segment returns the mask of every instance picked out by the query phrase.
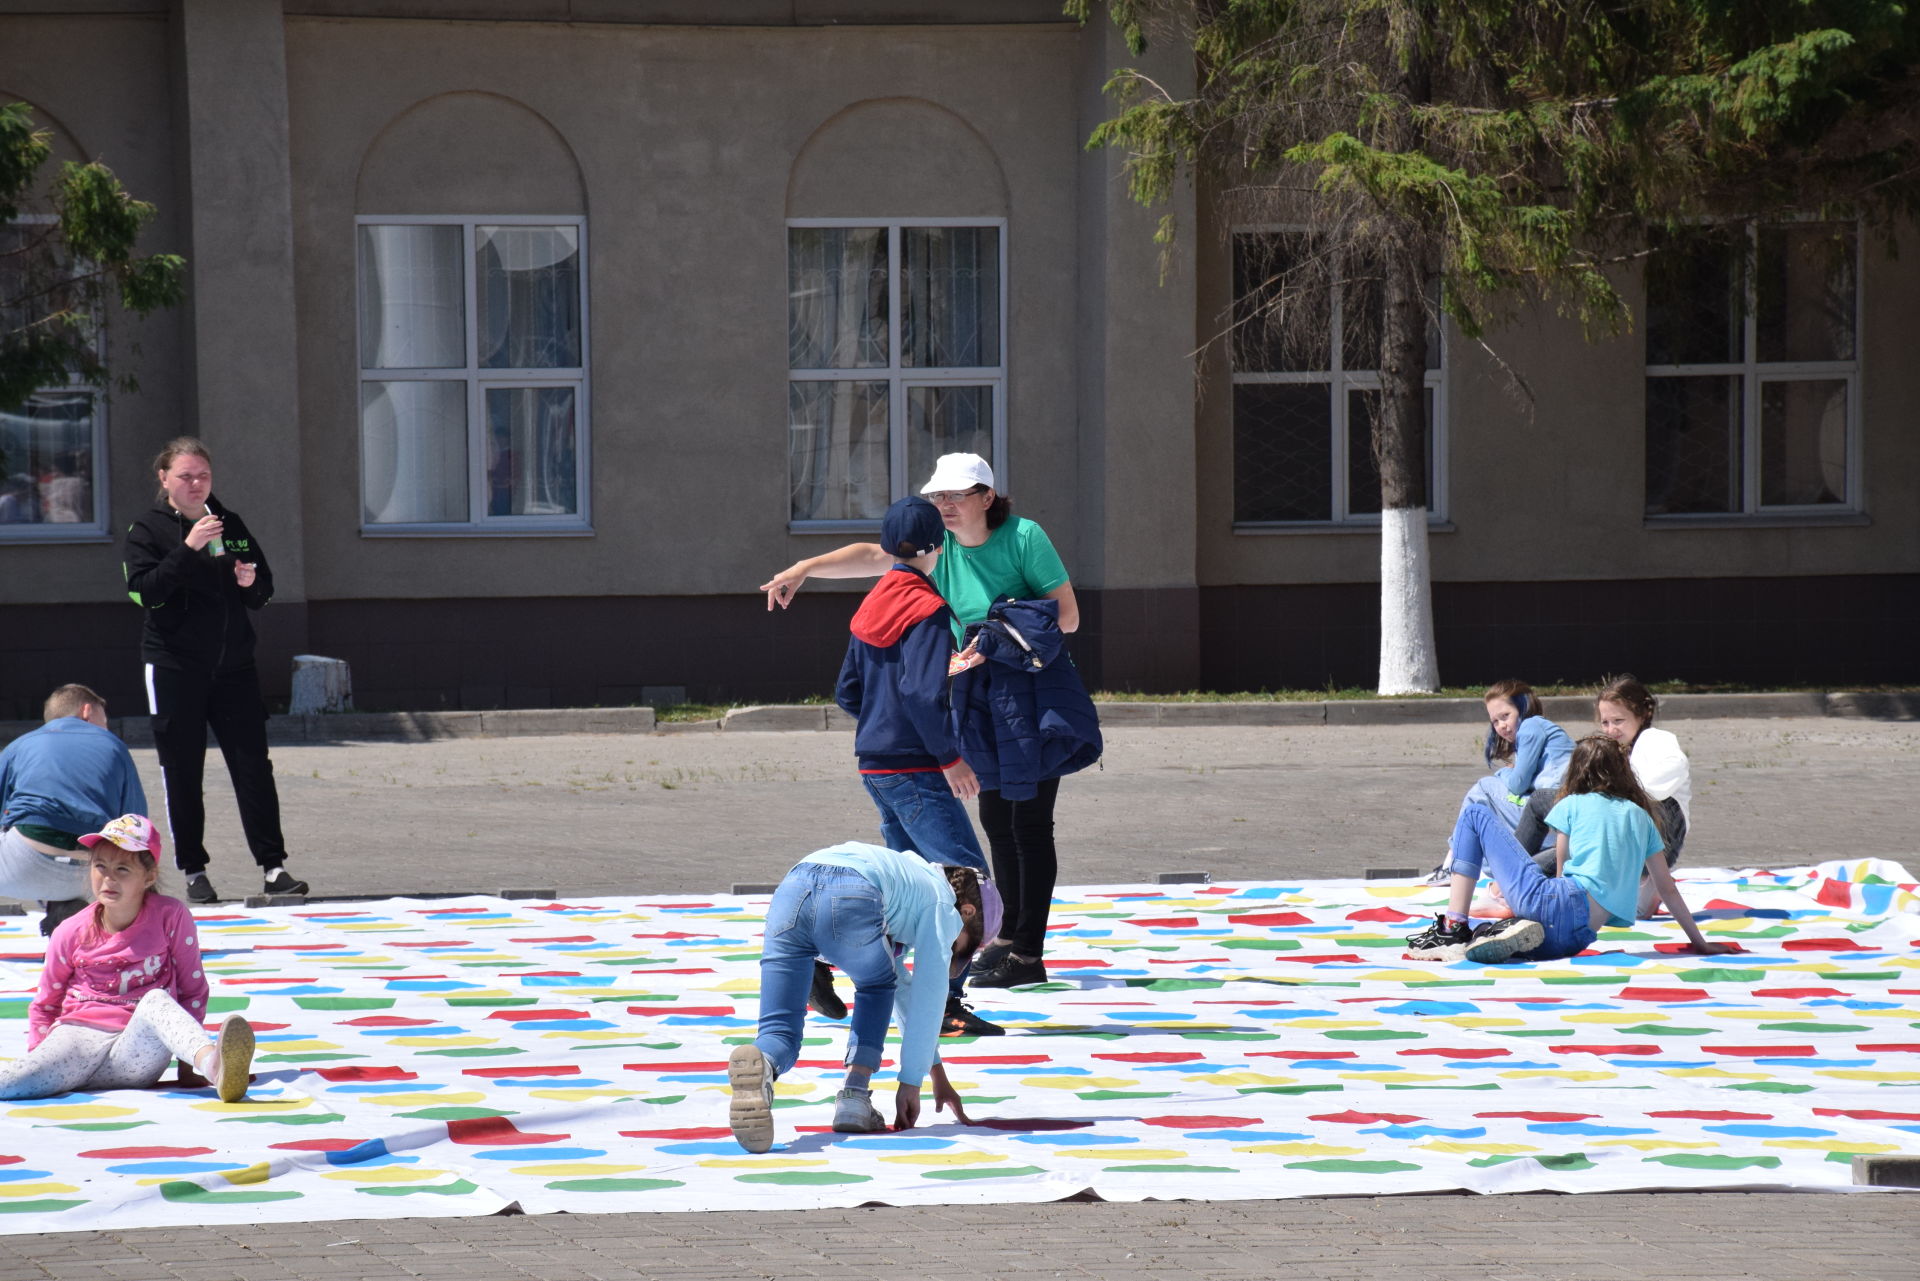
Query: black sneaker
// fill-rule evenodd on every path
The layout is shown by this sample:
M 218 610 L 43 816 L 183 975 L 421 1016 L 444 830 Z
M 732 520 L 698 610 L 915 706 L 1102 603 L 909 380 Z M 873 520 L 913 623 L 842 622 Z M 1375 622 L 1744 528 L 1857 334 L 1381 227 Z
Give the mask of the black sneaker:
M 1043 959 L 1023 960 L 1008 952 L 989 972 L 973 976 L 968 983 L 975 988 L 1008 988 L 1043 983 L 1049 981 Z
M 1543 927 L 1537 922 L 1520 917 L 1506 920 L 1486 922 L 1474 930 L 1463 959 L 1482 964 L 1492 964 L 1532 951 L 1542 944 L 1544 936 Z
M 809 994 L 809 1003 L 815 1012 L 829 1019 L 838 1020 L 847 1018 L 848 1008 L 834 989 L 832 968 L 817 959 L 814 964 L 812 981 Z
M 1450 864 L 1443 862 L 1430 871 L 1423 882 L 1430 887 L 1445 888 L 1451 885 L 1452 872 Z
M 1473 941 L 1473 932 L 1463 921 L 1450 927 L 1445 913 L 1437 913 L 1432 924 L 1418 934 L 1406 936 L 1407 947 L 1414 951 L 1432 951 L 1452 947 L 1463 947 Z
M 40 927 L 42 935 L 50 935 L 56 927 L 69 917 L 88 906 L 89 900 L 82 898 L 50 901 L 45 903 L 45 911 Z
M 969 967 L 969 975 L 983 975 L 992 971 L 1010 952 L 1012 944 L 989 944 L 981 948 L 974 957 Z
M 189 874 L 186 883 L 187 896 L 190 902 L 201 904 L 210 904 L 218 901 L 218 895 L 206 873 L 203 871 Z
M 1005 1029 L 978 1016 L 971 1007 L 957 998 L 950 996 L 947 1001 L 940 1036 L 944 1038 L 968 1036 L 999 1036 L 1005 1034 Z
M 290 895 L 305 896 L 309 891 L 308 883 L 293 877 L 283 866 L 272 869 L 265 874 L 263 892 L 270 895 Z

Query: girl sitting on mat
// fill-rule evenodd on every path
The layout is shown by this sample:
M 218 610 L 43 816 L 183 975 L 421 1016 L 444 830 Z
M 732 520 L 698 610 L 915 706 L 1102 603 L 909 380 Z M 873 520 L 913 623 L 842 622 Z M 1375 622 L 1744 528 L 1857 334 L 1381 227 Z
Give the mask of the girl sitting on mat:
M 1574 745 L 1565 730 L 1545 716 L 1544 706 L 1526 682 L 1507 678 L 1489 686 L 1483 697 L 1489 721 L 1483 752 L 1485 763 L 1493 773 L 1480 779 L 1463 797 L 1461 815 L 1471 808 L 1485 807 L 1498 817 L 1510 834 L 1521 823 L 1530 795 L 1559 787 Z M 1449 883 L 1450 852 L 1427 878 L 1430 885 L 1444 885 Z

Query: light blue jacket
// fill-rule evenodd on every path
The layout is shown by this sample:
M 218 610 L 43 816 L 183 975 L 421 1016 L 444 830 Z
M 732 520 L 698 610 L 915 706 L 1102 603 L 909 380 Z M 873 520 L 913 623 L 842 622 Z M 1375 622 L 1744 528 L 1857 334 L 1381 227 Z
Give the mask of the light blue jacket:
M 1573 741 L 1564 729 L 1542 716 L 1531 716 L 1521 721 L 1516 737 L 1513 762 L 1495 773 L 1510 794 L 1523 797 L 1535 790 L 1558 787 L 1565 777 L 1566 767 L 1574 747 Z
M 802 861 L 853 869 L 881 891 L 884 935 L 902 948 L 895 953 L 896 992 L 895 1009 L 902 1033 L 898 1077 L 901 1085 L 920 1086 L 929 1067 L 937 1060 L 937 1043 L 945 1006 L 953 943 L 963 927 L 946 875 L 918 856 L 860 842 L 848 842 L 815 852 Z M 914 971 L 927 975 L 931 981 L 915 984 L 906 964 L 910 952 Z
M 147 801 L 134 763 L 125 744 L 114 733 L 76 717 L 60 717 L 10 743 L 0 755 L 0 831 L 26 823 L 78 836 L 97 832 L 114 818 L 127 813 L 147 814 Z

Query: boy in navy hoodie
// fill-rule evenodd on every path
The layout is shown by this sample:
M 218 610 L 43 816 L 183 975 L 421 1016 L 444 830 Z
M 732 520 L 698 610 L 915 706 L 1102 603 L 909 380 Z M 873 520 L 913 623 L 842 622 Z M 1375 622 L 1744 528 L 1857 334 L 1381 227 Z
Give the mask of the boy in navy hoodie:
M 880 813 L 882 845 L 895 850 L 914 852 L 929 863 L 969 867 L 980 873 L 987 917 L 997 916 L 998 896 L 990 887 L 989 871 L 963 800 L 979 794 L 978 779 L 961 755 L 949 714 L 949 661 L 953 654 L 951 611 L 928 577 L 942 550 L 945 528 L 937 508 L 917 495 L 896 501 L 884 515 L 880 542 L 897 561 L 866 595 L 850 623 L 851 638 L 836 689 L 836 703 L 857 720 L 855 747 L 861 779 Z M 953 980 L 941 1035 L 999 1035 L 1003 1029 L 978 1017 L 959 999 L 962 979 Z M 830 972 L 815 970 L 814 1008 L 832 1018 L 845 1008 L 832 993 Z

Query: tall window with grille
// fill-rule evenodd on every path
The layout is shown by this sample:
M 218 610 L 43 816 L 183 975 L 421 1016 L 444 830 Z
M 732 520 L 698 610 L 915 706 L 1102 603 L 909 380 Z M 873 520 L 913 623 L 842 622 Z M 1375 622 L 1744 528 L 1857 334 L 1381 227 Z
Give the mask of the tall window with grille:
M 361 217 L 358 223 L 362 529 L 369 533 L 583 533 L 589 526 L 585 223 L 581 218 Z
M 793 527 L 820 530 L 870 528 L 895 498 L 916 490 L 941 453 L 973 452 L 986 458 L 1006 485 L 1005 221 L 926 219 L 868 221 L 794 220 L 788 224 L 789 286 L 788 446 L 790 489 L 789 521 Z
M 1382 300 L 1377 277 L 1358 262 L 1331 269 L 1308 262 L 1304 237 L 1284 231 L 1236 231 L 1232 243 L 1234 305 L 1229 350 L 1231 361 L 1235 527 L 1248 529 L 1377 524 L 1382 505 L 1380 481 L 1371 446 L 1372 426 L 1378 403 Z M 1429 333 L 1425 374 L 1427 506 L 1432 519 L 1445 519 L 1444 369 L 1438 328 Z
M 1691 519 L 1742 518 L 1845 513 L 1858 510 L 1858 235 L 1853 223 L 1803 222 L 1694 226 L 1656 239 L 1647 269 L 1645 510 L 1650 517 Z
M 34 389 L 19 406 L 0 412 L 0 543 L 96 540 L 107 538 L 106 395 L 75 369 Z M 52 217 L 45 215 L 23 215 L 0 227 L 0 333 L 21 333 L 29 326 L 63 314 L 88 316 L 85 303 L 61 283 L 69 272 L 59 257 Z

